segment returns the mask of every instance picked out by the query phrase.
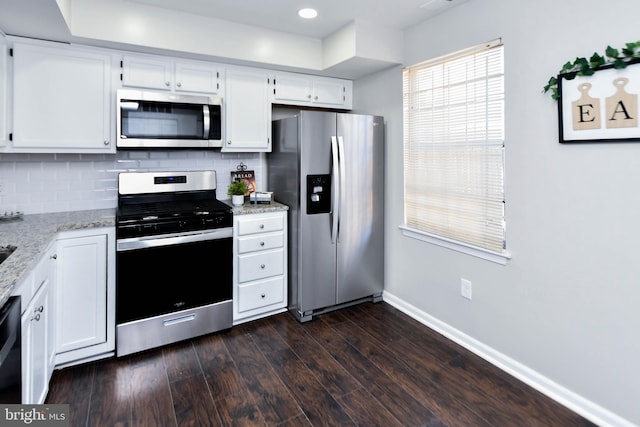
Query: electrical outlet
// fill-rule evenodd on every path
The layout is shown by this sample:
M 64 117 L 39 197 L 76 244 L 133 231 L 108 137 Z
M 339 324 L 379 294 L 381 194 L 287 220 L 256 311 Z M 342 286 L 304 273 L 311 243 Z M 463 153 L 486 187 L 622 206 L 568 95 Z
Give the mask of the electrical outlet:
M 461 296 L 467 299 L 472 300 L 472 282 L 466 279 L 462 278 L 461 279 Z

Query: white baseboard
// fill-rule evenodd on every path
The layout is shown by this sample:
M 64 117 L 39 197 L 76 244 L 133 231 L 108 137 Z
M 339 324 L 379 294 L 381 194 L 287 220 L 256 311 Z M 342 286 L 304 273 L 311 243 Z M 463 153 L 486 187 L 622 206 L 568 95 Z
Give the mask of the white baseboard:
M 460 345 L 499 368 L 549 397 L 562 405 L 579 414 L 599 426 L 624 427 L 637 427 L 637 425 L 625 419 L 564 387 L 517 361 L 471 337 L 388 292 L 383 291 L 383 300 L 404 313 Z

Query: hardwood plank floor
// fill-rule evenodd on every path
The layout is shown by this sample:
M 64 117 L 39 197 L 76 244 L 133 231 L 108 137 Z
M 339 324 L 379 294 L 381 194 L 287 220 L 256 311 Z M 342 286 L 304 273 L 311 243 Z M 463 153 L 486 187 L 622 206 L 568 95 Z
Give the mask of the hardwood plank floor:
M 594 425 L 385 303 L 366 303 L 319 316 L 310 322 L 301 325 L 288 313 L 237 326 L 227 331 L 118 359 L 111 359 L 54 371 L 47 403 L 70 403 L 70 426 L 342 426 L 354 425 L 363 426 L 590 426 Z

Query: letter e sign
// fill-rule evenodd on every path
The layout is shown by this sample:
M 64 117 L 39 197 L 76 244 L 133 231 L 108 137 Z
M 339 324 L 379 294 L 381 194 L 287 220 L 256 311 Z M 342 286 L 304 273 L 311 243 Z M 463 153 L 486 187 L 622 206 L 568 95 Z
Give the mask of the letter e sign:
M 573 101 L 572 104 L 573 130 L 599 129 L 601 127 L 600 108 L 600 100 L 596 98 L 592 98 L 588 93 L 592 86 L 591 83 L 582 83 L 578 88 L 582 95 L 577 101 Z

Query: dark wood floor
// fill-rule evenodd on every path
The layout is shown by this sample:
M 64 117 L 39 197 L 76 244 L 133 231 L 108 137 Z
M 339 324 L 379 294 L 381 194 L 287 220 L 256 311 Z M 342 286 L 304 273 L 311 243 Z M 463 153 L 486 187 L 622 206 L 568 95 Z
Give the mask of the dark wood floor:
M 464 349 L 439 335 L 385 303 L 365 304 L 322 315 L 302 326 L 288 313 L 234 327 L 230 330 L 121 359 L 111 359 L 55 371 L 47 403 L 69 403 L 71 426 L 206 426 L 210 425 L 351 426 L 588 426 L 592 424 Z

